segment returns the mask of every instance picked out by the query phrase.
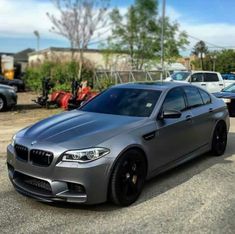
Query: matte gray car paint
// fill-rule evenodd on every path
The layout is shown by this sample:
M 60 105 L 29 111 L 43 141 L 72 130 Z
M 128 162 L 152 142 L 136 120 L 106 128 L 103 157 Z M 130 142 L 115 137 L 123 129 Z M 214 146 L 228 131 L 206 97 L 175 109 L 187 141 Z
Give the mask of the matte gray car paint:
M 23 162 L 16 158 L 13 146 L 9 145 L 7 149 L 7 160 L 8 164 L 14 167 L 14 170 L 30 176 L 44 180 L 49 182 L 52 188 L 53 195 L 47 196 L 41 194 L 34 190 L 23 187 L 14 180 L 13 174 L 9 169 L 9 176 L 16 189 L 20 192 L 43 201 L 55 201 L 60 200 L 64 201 L 90 204 L 99 203 L 106 201 L 110 176 L 115 163 L 125 150 L 133 147 L 137 147 L 145 153 L 148 166 L 147 180 L 152 177 L 170 168 L 210 150 L 213 131 L 218 121 L 224 120 L 229 130 L 229 118 L 227 108 L 223 101 L 216 98 L 211 95 L 212 103 L 182 112 L 182 116 L 178 119 L 169 119 L 159 120 L 158 117 L 163 102 L 168 91 L 175 87 L 180 87 L 189 86 L 188 84 L 168 83 L 162 85 L 136 84 L 127 84 L 118 86 L 122 88 L 154 89 L 163 91 L 150 117 L 146 118 L 138 117 L 121 116 L 87 112 L 77 110 L 60 114 L 41 121 L 28 128 L 21 130 L 16 136 L 16 143 L 28 147 L 29 149 L 41 149 L 55 153 L 52 164 L 48 167 L 42 167 L 34 165 L 29 162 Z M 88 163 L 66 162 L 61 162 L 61 155 L 68 150 L 89 148 L 94 146 L 109 148 L 111 153 L 97 160 Z M 85 188 L 85 194 L 68 194 L 67 182 L 71 182 L 83 185 Z M 145 135 L 150 133 L 150 139 L 145 139 Z

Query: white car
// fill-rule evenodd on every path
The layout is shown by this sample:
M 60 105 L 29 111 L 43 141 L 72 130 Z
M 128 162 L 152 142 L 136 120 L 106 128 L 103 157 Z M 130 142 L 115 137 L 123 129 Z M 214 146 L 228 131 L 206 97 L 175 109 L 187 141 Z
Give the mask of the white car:
M 190 72 L 184 71 L 180 71 L 182 72 L 177 72 L 171 75 L 171 77 L 166 78 L 166 81 L 186 82 L 187 82 L 205 89 L 209 92 L 211 93 L 220 92 L 226 85 L 220 73 L 216 72 L 208 71 L 194 71 Z

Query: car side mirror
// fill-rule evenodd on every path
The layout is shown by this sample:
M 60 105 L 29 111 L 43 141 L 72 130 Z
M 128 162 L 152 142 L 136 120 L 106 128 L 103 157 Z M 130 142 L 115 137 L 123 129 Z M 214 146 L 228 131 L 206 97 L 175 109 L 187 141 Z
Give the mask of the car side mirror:
M 182 114 L 180 111 L 174 110 L 166 110 L 162 111 L 158 119 L 162 120 L 165 119 L 173 119 L 180 118 Z

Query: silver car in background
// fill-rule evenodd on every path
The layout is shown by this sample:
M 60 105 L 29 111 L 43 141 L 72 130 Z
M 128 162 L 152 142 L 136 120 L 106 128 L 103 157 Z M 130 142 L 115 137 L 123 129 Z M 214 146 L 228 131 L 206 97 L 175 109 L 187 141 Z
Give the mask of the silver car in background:
M 229 116 L 227 108 L 223 101 L 218 99 L 204 90 L 189 84 L 166 82 L 153 82 L 151 83 L 132 83 L 115 86 L 105 91 L 77 110 L 60 114 L 50 117 L 20 131 L 14 136 L 7 150 L 7 163 L 10 180 L 18 192 L 42 201 L 62 201 L 91 204 L 104 202 L 109 198 L 116 204 L 123 206 L 129 205 L 136 201 L 142 190 L 145 181 L 160 173 L 202 154 L 209 151 L 216 156 L 222 155 L 226 149 L 227 135 L 229 128 Z

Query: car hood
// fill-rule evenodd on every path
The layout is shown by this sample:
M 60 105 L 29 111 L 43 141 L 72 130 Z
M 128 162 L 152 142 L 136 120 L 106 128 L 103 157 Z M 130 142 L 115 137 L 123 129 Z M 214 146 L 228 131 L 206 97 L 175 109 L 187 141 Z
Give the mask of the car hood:
M 96 145 L 112 137 L 141 125 L 146 119 L 146 118 L 123 116 L 112 115 L 86 112 L 75 110 L 50 117 L 35 124 L 30 127 L 23 130 L 16 137 L 21 137 L 29 139 L 33 141 L 51 143 L 55 144 L 59 144 L 64 147 L 91 147 Z
M 13 89 L 11 86 L 7 85 L 0 84 L 0 88 L 9 89 Z
M 212 93 L 218 98 L 230 98 L 235 99 L 235 93 L 229 92 L 218 92 L 216 93 Z

